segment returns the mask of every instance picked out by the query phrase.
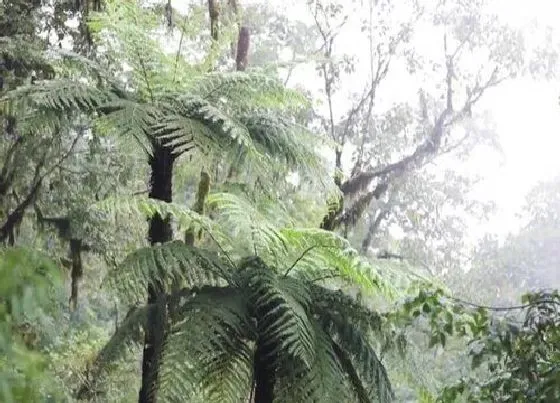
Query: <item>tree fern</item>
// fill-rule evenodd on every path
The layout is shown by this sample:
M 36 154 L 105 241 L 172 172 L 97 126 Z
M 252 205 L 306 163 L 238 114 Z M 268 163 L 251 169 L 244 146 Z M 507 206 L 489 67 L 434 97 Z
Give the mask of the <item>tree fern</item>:
M 162 347 L 161 368 L 158 377 L 158 394 L 165 402 L 187 399 L 194 401 L 197 394 L 203 401 L 232 402 L 246 399 L 252 388 L 252 380 L 262 374 L 253 372 L 254 362 L 264 359 L 275 369 L 276 401 L 390 401 L 392 397 L 391 387 L 385 371 L 372 345 L 374 330 L 379 333 L 380 317 L 343 294 L 330 290 L 267 265 L 261 258 L 250 256 L 233 265 L 210 252 L 196 249 L 181 242 L 172 242 L 143 249 L 130 255 L 114 274 L 114 285 L 127 296 L 136 289 L 125 281 L 128 272 L 137 282 L 148 281 L 148 277 L 169 278 L 188 269 L 194 274 L 192 278 L 184 278 L 184 288 L 170 293 L 165 299 L 168 313 L 168 334 Z M 123 334 L 134 334 L 117 332 L 109 344 L 112 350 L 123 341 Z M 114 357 L 104 352 L 97 361 L 100 369 Z M 266 346 L 266 356 L 257 357 L 259 343 Z
M 278 267 L 281 272 L 301 277 L 313 282 L 322 282 L 326 281 L 360 287 L 365 293 L 382 292 L 385 296 L 393 297 L 395 292 L 392 286 L 385 281 L 371 264 L 366 262 L 349 244 L 347 240 L 332 232 L 313 228 L 292 228 L 292 221 L 285 211 L 267 203 L 254 205 L 248 198 L 231 193 L 211 193 L 208 198 L 208 204 L 212 212 L 212 218 L 202 216 L 183 206 L 175 203 L 168 203 L 143 197 L 127 197 L 111 198 L 91 205 L 92 215 L 96 212 L 107 214 L 107 218 L 112 220 L 119 215 L 130 217 L 150 217 L 157 213 L 163 216 L 171 215 L 179 229 L 193 228 L 209 237 L 208 247 L 221 251 L 225 251 L 233 257 L 240 257 L 257 252 L 267 263 Z M 164 275 L 157 277 L 166 283 L 171 280 Z

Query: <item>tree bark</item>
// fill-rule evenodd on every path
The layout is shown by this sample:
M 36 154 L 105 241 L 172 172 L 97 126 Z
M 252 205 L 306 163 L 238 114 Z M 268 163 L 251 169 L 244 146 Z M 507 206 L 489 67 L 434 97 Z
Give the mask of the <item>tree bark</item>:
M 157 387 L 162 336 L 166 320 L 160 316 L 166 314 L 160 310 L 152 310 L 148 316 L 145 334 L 142 367 L 142 384 L 139 394 L 139 403 L 157 403 Z M 149 197 L 153 199 L 172 202 L 172 174 L 174 159 L 170 149 L 157 144 L 154 148 L 154 152 L 149 161 L 151 167 L 150 190 Z M 169 216 L 163 217 L 157 212 L 150 220 L 148 239 L 152 245 L 172 240 L 172 230 Z M 162 283 L 156 282 L 148 285 L 148 304 L 155 304 L 166 290 Z
M 197 192 L 195 198 L 195 203 L 193 209 L 196 213 L 200 214 L 204 214 L 204 207 L 210 188 L 210 176 L 205 170 L 201 170 L 200 179 Z M 194 230 L 191 228 L 186 231 L 185 236 L 185 243 L 193 247 L 195 240 L 195 235 Z M 198 235 L 200 239 L 200 232 Z
M 268 363 L 273 361 L 269 356 L 270 352 L 270 348 L 262 343 L 262 339 L 257 342 L 257 347 L 254 360 L 254 374 L 255 384 L 254 403 L 272 403 L 274 399 L 275 373 L 275 369 Z
M 236 63 L 236 67 L 237 71 L 245 71 L 248 64 L 248 54 L 250 42 L 250 36 L 249 29 L 245 26 L 240 28 L 237 47 Z
M 71 293 L 69 301 L 70 309 L 71 313 L 75 311 L 77 307 L 79 288 L 79 283 L 82 277 L 83 273 L 83 267 L 81 255 L 82 247 L 82 240 L 78 239 L 70 239 L 70 253 L 72 265 L 71 274 Z

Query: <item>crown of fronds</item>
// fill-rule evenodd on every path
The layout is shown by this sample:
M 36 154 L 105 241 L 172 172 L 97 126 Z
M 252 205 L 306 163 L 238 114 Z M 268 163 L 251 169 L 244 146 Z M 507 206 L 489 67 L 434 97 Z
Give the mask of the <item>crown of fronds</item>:
M 373 347 L 374 337 L 380 330 L 380 317 L 341 292 L 332 291 L 311 281 L 293 276 L 254 257 L 244 258 L 235 265 L 214 253 L 195 248 L 178 241 L 166 244 L 142 249 L 130 255 L 119 269 L 112 273 L 114 282 L 125 295 L 134 295 L 140 282 L 131 278 L 159 277 L 164 270 L 182 278 L 183 289 L 171 291 L 161 301 L 144 308 L 137 308 L 120 327 L 96 362 L 97 373 L 119 354 L 123 345 L 138 340 L 138 324 L 145 320 L 145 309 L 158 309 L 168 313 L 167 332 L 160 345 L 161 366 L 158 380 L 159 396 L 166 401 L 189 400 L 198 396 L 205 402 L 239 402 L 251 394 L 256 342 L 267 346 L 267 361 L 276 371 L 277 401 L 390 401 L 393 395 L 387 374 Z
M 245 162 L 262 171 L 272 163 L 278 169 L 289 170 L 299 170 L 308 174 L 313 171 L 315 177 L 324 178 L 326 174 L 324 167 L 315 151 L 316 141 L 311 134 L 294 122 L 281 116 L 288 104 L 298 97 L 280 86 L 277 81 L 258 74 L 236 73 L 207 73 L 199 76 L 201 82 L 180 91 L 165 89 L 159 92 L 153 92 L 146 97 L 137 92 L 125 92 L 112 80 L 107 79 L 103 86 L 96 80 L 64 78 L 28 85 L 6 93 L 0 101 L 2 111 L 17 117 L 24 123 L 20 130 L 32 132 L 42 127 L 50 127 L 54 130 L 68 123 L 68 118 L 86 114 L 94 119 L 98 129 L 122 135 L 134 137 L 147 153 L 151 153 L 154 146 L 160 144 L 170 147 L 176 155 L 195 150 L 210 156 L 219 156 L 237 164 Z
M 380 292 L 390 299 L 397 295 L 394 287 L 381 276 L 374 267 L 362 258 L 356 250 L 352 248 L 347 240 L 332 232 L 313 228 L 295 228 L 289 214 L 275 203 L 260 200 L 256 202 L 245 196 L 228 193 L 211 193 L 208 198 L 208 205 L 212 212 L 212 219 L 201 215 L 182 205 L 175 203 L 168 203 L 143 197 L 125 197 L 108 199 L 91 205 L 90 214 L 103 214 L 108 221 L 119 216 L 142 216 L 148 218 L 157 213 L 163 216 L 172 216 L 179 230 L 193 229 L 197 232 L 201 231 L 207 238 L 205 244 L 221 253 L 223 258 L 238 259 L 248 255 L 257 255 L 270 265 L 276 267 L 285 274 L 316 283 L 333 282 L 347 284 L 358 288 L 364 293 Z M 156 278 L 150 278 L 157 273 L 138 271 L 133 282 L 145 284 L 151 281 L 172 282 L 177 280 L 174 266 L 166 265 Z M 134 293 L 127 293 L 128 302 L 144 301 L 146 288 L 139 285 Z M 120 272 L 115 272 L 114 282 L 118 284 L 128 284 L 129 278 L 118 278 Z M 180 268 L 176 270 L 188 270 L 188 268 Z

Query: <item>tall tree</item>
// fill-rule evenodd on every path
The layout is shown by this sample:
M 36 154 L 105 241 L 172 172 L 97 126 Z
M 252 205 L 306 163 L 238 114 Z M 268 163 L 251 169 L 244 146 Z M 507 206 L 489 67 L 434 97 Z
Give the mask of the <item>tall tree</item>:
M 311 11 L 321 38 L 321 49 L 325 58 L 318 66 L 323 82 L 323 91 L 326 101 L 322 121 L 324 130 L 337 145 L 334 157 L 336 174 L 334 179 L 342 193 L 322 222 L 322 228 L 331 230 L 353 226 L 363 218 L 374 202 L 379 200 L 409 173 L 416 172 L 440 156 L 449 152 L 466 154 L 478 143 L 471 140 L 479 135 L 469 127 L 471 122 L 479 118 L 476 108 L 485 94 L 491 89 L 525 71 L 524 52 L 520 33 L 496 21 L 479 2 L 450 2 L 432 6 L 413 1 L 397 5 L 387 1 L 367 3 L 359 13 L 350 14 L 347 8 L 360 8 L 354 3 L 346 6 L 336 1 L 312 2 Z M 337 94 L 341 79 L 355 68 L 351 55 L 343 59 L 336 45 L 344 29 L 348 30 L 349 18 L 363 14 L 362 28 L 370 37 L 357 56 L 369 62 L 369 81 L 350 110 L 343 112 L 334 108 L 343 95 Z M 384 96 L 388 83 L 396 83 L 408 77 L 415 78 L 406 92 L 408 98 L 386 100 Z M 422 48 L 419 26 L 426 23 L 434 25 L 429 52 Z M 349 148 L 355 149 L 349 166 L 343 166 L 342 153 Z M 482 57 L 479 69 L 470 68 L 468 61 L 473 57 Z M 423 88 L 423 77 L 439 83 L 436 88 Z M 371 222 L 373 227 L 388 216 L 372 214 Z M 415 93 L 420 95 L 419 107 L 410 102 Z M 422 66 L 416 62 L 423 57 L 425 61 Z M 382 105 L 394 101 L 394 106 Z

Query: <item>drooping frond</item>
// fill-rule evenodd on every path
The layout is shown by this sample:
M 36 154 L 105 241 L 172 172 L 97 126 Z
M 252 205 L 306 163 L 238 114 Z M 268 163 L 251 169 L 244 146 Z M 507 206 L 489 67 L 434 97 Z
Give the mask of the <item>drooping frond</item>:
M 119 326 L 113 335 L 98 354 L 94 362 L 90 368 L 90 381 L 82 384 L 77 392 L 77 397 L 80 399 L 84 398 L 95 389 L 96 385 L 101 379 L 102 373 L 113 363 L 123 357 L 130 347 L 134 345 L 139 345 L 142 341 L 142 330 L 145 326 L 150 310 L 155 309 L 154 305 L 149 306 L 133 307 L 128 313 L 125 319 Z
M 213 193 L 208 196 L 208 204 L 217 214 L 216 220 L 224 228 L 228 229 L 231 237 L 237 239 L 237 244 L 243 244 L 238 241 L 245 241 L 247 246 L 245 251 L 253 254 L 256 250 L 259 255 L 266 255 L 271 251 L 282 251 L 285 247 L 285 241 L 282 235 L 263 212 L 256 209 L 254 205 L 245 197 L 236 195 L 232 193 Z
M 294 362 L 289 362 L 279 369 L 277 385 L 278 389 L 278 401 L 287 403 L 299 401 L 312 402 L 346 402 L 353 396 L 346 380 L 344 371 L 333 349 L 331 338 L 319 327 L 317 323 L 313 322 L 315 338 L 315 360 L 309 368 L 296 367 Z
M 18 88 L 8 92 L 4 97 L 2 102 L 4 107 L 9 112 L 14 112 L 18 110 L 35 111 L 39 111 L 54 110 L 62 112 L 75 111 L 90 111 L 112 99 L 111 93 L 102 89 L 79 82 L 66 80 L 50 80 L 38 82 L 32 85 L 18 87 Z
M 301 93 L 286 88 L 280 80 L 265 74 L 252 72 L 232 72 L 227 74 L 211 72 L 189 80 L 186 85 L 186 90 L 190 93 L 198 95 L 210 102 L 223 105 L 227 108 L 243 112 L 267 109 L 275 110 L 298 109 L 309 107 L 309 102 Z
M 333 279 L 340 279 L 350 284 L 359 286 L 366 292 L 381 291 L 387 295 L 392 295 L 392 287 L 384 282 L 382 278 L 372 266 L 361 258 L 357 251 L 352 248 L 347 240 L 330 231 L 312 228 L 284 228 L 280 232 L 286 244 L 286 250 L 290 251 L 289 260 L 285 263 L 289 272 L 313 281 Z
M 362 401 L 369 401 L 390 402 L 394 397 L 391 385 L 386 369 L 371 345 L 371 341 L 367 334 L 358 327 L 352 324 L 351 318 L 342 316 L 339 312 L 322 310 L 319 314 L 323 329 L 332 337 L 334 349 L 345 372 L 349 375 L 349 379 L 358 398 Z
M 271 160 L 276 160 L 286 164 L 290 169 L 305 172 L 309 171 L 318 172 L 324 176 L 325 172 L 319 172 L 322 168 L 322 164 L 315 148 L 319 139 L 314 137 L 303 127 L 289 120 L 273 114 L 267 113 L 251 113 L 242 117 L 241 120 L 250 134 L 252 140 L 257 145 L 260 152 Z
M 226 287 L 203 287 L 183 291 L 174 309 L 177 318 L 181 318 L 172 328 L 171 333 L 168 337 L 160 371 L 161 395 L 165 401 L 194 401 L 197 397 L 205 402 L 242 402 L 249 394 L 252 375 L 252 350 L 251 343 L 256 339 L 256 328 L 248 313 L 246 296 L 234 288 Z
M 155 126 L 164 118 L 164 111 L 154 104 L 148 103 L 138 102 L 132 99 L 115 98 L 101 105 L 98 109 L 102 116 L 96 120 L 96 126 L 104 131 L 109 131 L 117 134 L 121 136 L 131 136 L 139 143 L 147 154 L 151 156 L 154 136 L 153 134 Z
M 270 352 L 268 359 L 273 360 L 278 356 L 288 355 L 301 362 L 307 367 L 311 366 L 315 358 L 315 336 L 313 326 L 307 312 L 309 308 L 308 294 L 302 288 L 306 285 L 294 281 L 290 278 L 280 277 L 270 268 L 258 259 L 247 262 L 242 268 L 250 295 L 249 299 L 256 312 L 259 333 L 263 344 Z
M 231 277 L 226 266 L 217 255 L 207 251 L 191 247 L 180 241 L 173 241 L 165 244 L 138 249 L 132 253 L 114 270 L 109 273 L 107 280 L 125 300 L 132 302 L 141 301 L 145 298 L 147 288 L 149 284 L 184 285 L 188 287 L 193 287 L 207 285 L 216 285 L 231 281 Z
M 18 131 L 23 134 L 49 131 L 54 134 L 62 127 L 66 127 L 70 119 L 77 116 L 83 112 L 91 112 L 100 105 L 111 100 L 114 96 L 111 92 L 88 85 L 84 83 L 64 80 L 41 81 L 32 85 L 22 86 L 7 92 L 0 100 L 0 110 L 1 114 L 13 116 L 18 120 Z
M 108 198 L 96 203 L 92 204 L 89 209 L 92 214 L 104 214 L 108 219 L 115 220 L 118 216 L 142 218 L 140 217 L 149 218 L 157 213 L 163 217 L 169 215 L 173 217 L 180 230 L 185 230 L 193 227 L 195 231 L 202 230 L 214 234 L 217 238 L 221 239 L 225 236 L 220 234 L 219 228 L 207 217 L 199 214 L 183 205 L 176 203 L 169 203 L 159 200 L 142 197 L 127 197 L 125 196 Z
M 47 75 L 52 75 L 54 71 L 48 60 L 45 56 L 41 45 L 39 41 L 30 41 L 26 35 L 0 36 L 0 47 L 2 51 L 4 63 L 12 67 L 16 65 L 29 71 L 36 70 L 42 72 Z
M 303 127 L 287 119 L 282 118 L 272 111 L 239 110 L 233 100 L 234 106 L 222 101 L 212 102 L 190 93 L 165 95 L 163 99 L 168 111 L 156 127 L 155 135 L 166 140 L 175 147 L 196 147 L 205 154 L 213 154 L 228 155 L 232 163 L 254 165 L 258 172 L 265 172 L 264 168 L 273 163 L 279 165 L 277 169 L 286 172 L 298 170 L 304 173 L 311 173 L 314 178 L 326 178 L 325 166 L 316 152 L 317 139 Z M 221 99 L 228 94 L 219 93 L 215 95 Z
M 236 145 L 240 146 L 247 152 L 251 153 L 254 147 L 246 127 L 234 117 L 230 116 L 222 109 L 201 98 L 188 94 L 173 98 L 167 98 L 169 112 L 156 128 L 155 135 L 179 144 L 186 143 L 194 143 L 204 153 L 213 150 L 227 150 Z
M 325 312 L 345 318 L 351 323 L 365 332 L 379 334 L 382 330 L 382 324 L 383 320 L 382 316 L 366 307 L 355 299 L 340 290 L 333 290 L 314 284 L 310 285 L 312 304 L 313 310 L 320 316 Z

